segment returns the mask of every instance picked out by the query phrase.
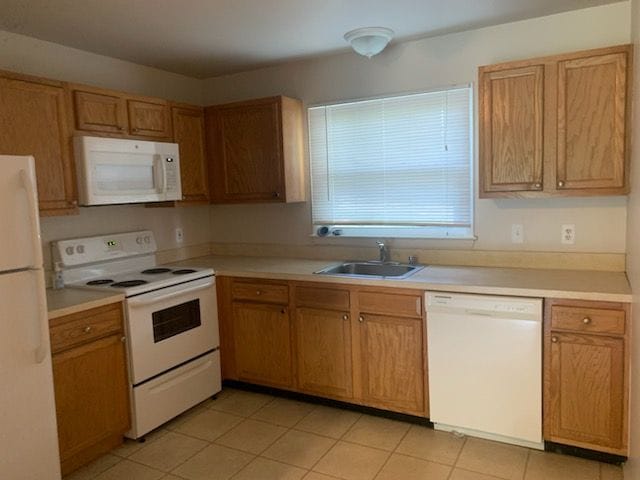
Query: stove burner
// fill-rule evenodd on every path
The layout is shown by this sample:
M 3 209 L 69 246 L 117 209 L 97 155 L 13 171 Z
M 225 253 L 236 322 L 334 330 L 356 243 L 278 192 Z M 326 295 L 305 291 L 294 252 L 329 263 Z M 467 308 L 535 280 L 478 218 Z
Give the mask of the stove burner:
M 112 287 L 119 288 L 124 288 L 137 286 L 146 284 L 149 282 L 142 280 L 127 280 L 129 281 L 125 281 L 114 283 L 110 286 Z
M 139 273 L 144 274 L 159 274 L 169 272 L 172 270 L 168 268 L 152 268 L 150 269 L 146 269 Z
M 115 282 L 111 279 L 98 279 L 87 282 L 86 286 L 87 285 L 91 286 L 98 285 L 102 285 L 109 284 Z
M 193 269 L 180 269 L 172 272 L 175 275 L 181 275 L 185 274 L 194 273 L 197 271 Z

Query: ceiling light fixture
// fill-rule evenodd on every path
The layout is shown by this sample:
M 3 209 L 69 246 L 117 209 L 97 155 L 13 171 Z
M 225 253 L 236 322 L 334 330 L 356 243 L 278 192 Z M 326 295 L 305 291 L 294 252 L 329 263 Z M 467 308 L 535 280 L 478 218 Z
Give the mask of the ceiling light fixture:
M 381 27 L 367 27 L 356 29 L 348 32 L 344 35 L 344 39 L 351 45 L 355 52 L 369 58 L 381 52 L 388 45 L 394 34 L 392 29 Z

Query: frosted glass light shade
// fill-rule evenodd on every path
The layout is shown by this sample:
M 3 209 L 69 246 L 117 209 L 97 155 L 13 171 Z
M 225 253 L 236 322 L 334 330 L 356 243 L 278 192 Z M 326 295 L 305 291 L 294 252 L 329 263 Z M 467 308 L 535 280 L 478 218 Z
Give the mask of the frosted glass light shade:
M 381 52 L 388 44 L 392 38 L 394 33 L 392 29 L 381 27 L 367 27 L 353 30 L 344 35 L 345 40 L 350 43 L 353 49 L 359 54 L 369 58 Z

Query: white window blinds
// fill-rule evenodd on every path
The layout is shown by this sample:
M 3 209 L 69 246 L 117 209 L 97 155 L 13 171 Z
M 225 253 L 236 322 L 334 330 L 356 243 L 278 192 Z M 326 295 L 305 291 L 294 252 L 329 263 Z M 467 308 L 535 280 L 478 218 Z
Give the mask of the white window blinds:
M 315 227 L 326 226 L 335 234 L 354 236 L 391 236 L 406 237 L 467 238 L 473 235 L 472 168 L 471 86 L 432 92 L 309 108 L 309 131 L 313 222 Z

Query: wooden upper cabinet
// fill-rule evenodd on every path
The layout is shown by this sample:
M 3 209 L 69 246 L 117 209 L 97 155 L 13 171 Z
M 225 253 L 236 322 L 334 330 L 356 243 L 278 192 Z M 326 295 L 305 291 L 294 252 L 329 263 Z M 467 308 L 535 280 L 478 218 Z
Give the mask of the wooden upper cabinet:
M 171 123 L 169 107 L 166 101 L 158 99 L 127 99 L 127 105 L 129 124 L 129 131 L 131 135 L 136 136 L 152 137 L 160 139 L 169 139 L 171 136 Z
M 198 107 L 172 106 L 173 140 L 179 145 L 181 174 L 183 201 L 194 203 L 208 202 L 209 198 L 208 179 L 205 150 L 204 110 Z
M 121 96 L 105 92 L 101 93 L 94 91 L 88 91 L 80 89 L 75 89 L 72 94 L 74 110 L 75 129 L 80 130 L 121 134 L 126 133 L 128 127 L 126 107 L 126 101 Z
M 205 108 L 212 203 L 300 202 L 305 200 L 302 134 L 302 105 L 300 101 L 281 96 Z
M 559 62 L 558 70 L 557 162 L 556 179 L 557 190 L 604 189 L 625 189 L 627 97 L 627 51 L 602 55 L 591 55 Z
M 167 101 L 159 98 L 135 96 L 122 92 L 95 87 L 75 84 L 68 85 L 72 101 L 75 131 L 79 134 L 127 138 L 131 137 L 163 141 L 171 141 L 172 137 L 170 105 Z
M 543 113 L 544 65 L 533 65 L 532 66 L 481 73 L 480 99 L 481 107 L 481 153 L 483 160 L 483 167 L 480 172 L 483 191 L 533 191 L 542 190 L 543 155 Z
M 628 193 L 628 170 L 630 151 L 630 119 L 632 46 L 619 46 L 481 67 L 479 73 L 480 198 L 616 195 Z
M 21 75 L 0 72 L 0 153 L 11 155 L 32 155 L 35 159 L 40 215 L 57 215 L 77 212 L 77 198 L 76 194 L 74 165 L 71 148 L 71 137 L 68 108 L 63 84 Z

